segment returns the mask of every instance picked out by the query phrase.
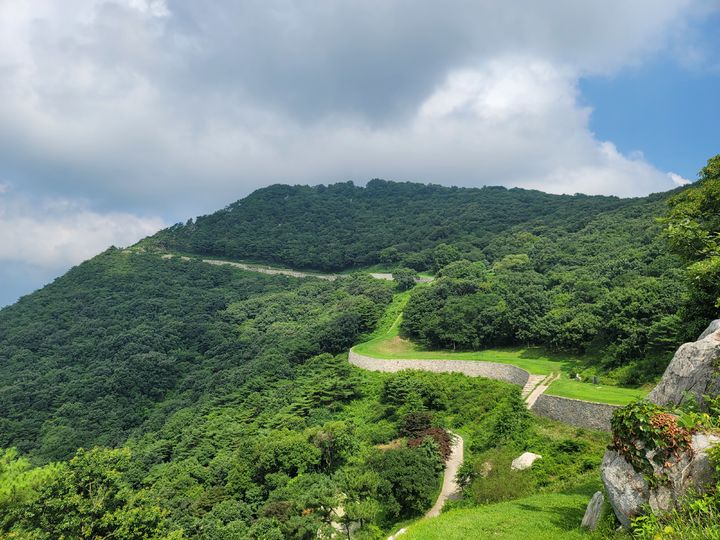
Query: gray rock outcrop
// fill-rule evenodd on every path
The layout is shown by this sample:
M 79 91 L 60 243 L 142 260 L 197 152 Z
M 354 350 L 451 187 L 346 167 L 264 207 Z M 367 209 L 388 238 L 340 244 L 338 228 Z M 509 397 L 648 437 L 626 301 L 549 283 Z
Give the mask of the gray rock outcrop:
M 646 504 L 655 513 L 666 512 L 674 508 L 689 490 L 700 492 L 714 483 L 714 469 L 708 457 L 707 449 L 720 442 L 720 437 L 702 433 L 694 433 L 689 448 L 665 467 L 653 462 L 654 450 L 649 448 L 646 454 L 657 476 L 663 476 L 666 480 L 651 487 L 642 473 L 636 471 L 628 461 L 614 450 L 607 450 L 601 468 L 601 476 L 614 512 L 625 527 L 629 527 L 633 518 L 639 515 Z M 658 384 L 648 396 L 649 400 L 661 406 L 674 407 L 689 399 L 695 400 L 704 409 L 703 395 L 717 396 L 720 391 L 720 320 L 714 320 L 697 341 L 684 344 L 678 349 Z
M 602 492 L 598 491 L 593 496 L 588 504 L 583 518 L 580 526 L 594 531 L 602 515 L 603 507 L 605 499 Z
M 629 528 L 633 518 L 639 515 L 646 504 L 656 513 L 666 512 L 674 508 L 689 490 L 700 492 L 713 483 L 714 468 L 708 457 L 707 449 L 720 441 L 719 437 L 699 433 L 692 436 L 691 451 L 685 452 L 672 466 L 661 470 L 659 465 L 652 463 L 656 473 L 665 473 L 668 481 L 651 488 L 644 476 L 635 470 L 629 462 L 614 450 L 608 450 L 604 457 L 601 468 L 601 476 L 608 494 L 608 498 L 616 515 L 623 526 Z M 651 456 L 652 449 L 646 455 Z
M 698 341 L 684 344 L 678 349 L 657 386 L 650 392 L 648 399 L 656 404 L 666 406 L 674 406 L 680 404 L 690 395 L 702 406 L 702 395 L 717 395 L 720 391 L 720 372 L 718 364 L 720 360 L 720 320 L 715 320 L 710 325 L 701 335 Z
M 717 320 L 712 321 L 706 330 L 699 336 L 698 340 L 702 340 L 703 339 L 709 335 L 716 332 L 716 331 L 720 330 L 720 319 L 715 319 Z

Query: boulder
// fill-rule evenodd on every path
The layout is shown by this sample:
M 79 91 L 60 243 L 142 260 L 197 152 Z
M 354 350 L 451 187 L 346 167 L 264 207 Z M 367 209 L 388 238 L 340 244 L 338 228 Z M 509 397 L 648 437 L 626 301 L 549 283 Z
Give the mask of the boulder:
M 661 470 L 659 465 L 653 464 L 656 473 L 665 472 L 668 481 L 651 488 L 644 476 L 635 470 L 625 458 L 613 450 L 608 450 L 604 457 L 601 468 L 601 476 L 614 512 L 623 526 L 629 528 L 632 519 L 640 514 L 644 505 L 648 505 L 656 513 L 666 512 L 676 507 L 686 493 L 691 490 L 702 492 L 713 483 L 714 468 L 708 457 L 707 449 L 720 441 L 720 437 L 696 432 L 692 438 L 690 449 L 684 453 L 669 467 Z M 648 450 L 647 456 L 651 457 L 652 450 Z
M 607 450 L 601 468 L 601 476 L 607 492 L 609 502 L 618 518 L 625 527 L 629 527 L 632 519 L 640 513 L 645 504 L 654 512 L 666 512 L 677 506 L 678 502 L 690 489 L 700 492 L 713 483 L 713 468 L 708 458 L 707 449 L 720 441 L 719 437 L 709 434 L 695 433 L 688 449 L 665 468 L 653 463 L 655 474 L 665 473 L 667 480 L 651 488 L 642 474 L 635 471 L 631 464 L 614 450 Z M 683 344 L 677 351 L 658 384 L 648 395 L 649 400 L 661 406 L 674 407 L 689 399 L 695 399 L 703 410 L 706 406 L 701 398 L 705 395 L 716 396 L 720 393 L 720 319 L 712 322 L 695 342 Z M 645 456 L 652 458 L 653 450 L 649 449 Z
M 658 384 L 648 395 L 648 399 L 656 404 L 670 407 L 678 405 L 689 396 L 697 400 L 702 409 L 703 405 L 701 399 L 703 395 L 717 395 L 720 391 L 720 374 L 717 369 L 720 358 L 720 320 L 715 320 L 710 325 L 701 335 L 698 341 L 684 344 L 678 349 Z
M 698 340 L 702 340 L 709 335 L 716 332 L 716 331 L 720 330 L 720 319 L 715 319 L 717 320 L 712 321 L 706 330 L 699 336 Z
M 588 504 L 580 526 L 593 531 L 595 530 L 601 516 L 605 499 L 602 492 L 598 491 L 593 496 Z
M 539 455 L 531 452 L 525 452 L 511 462 L 511 470 L 524 470 L 530 468 L 535 461 L 543 457 Z

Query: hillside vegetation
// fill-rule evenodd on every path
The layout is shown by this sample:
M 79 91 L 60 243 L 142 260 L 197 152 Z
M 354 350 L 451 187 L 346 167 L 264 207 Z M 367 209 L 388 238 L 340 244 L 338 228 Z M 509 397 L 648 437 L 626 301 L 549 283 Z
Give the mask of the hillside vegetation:
M 192 254 L 266 262 L 304 268 L 335 271 L 374 265 L 388 269 L 409 267 L 419 272 L 439 273 L 440 278 L 429 287 L 416 290 L 407 306 L 402 331 L 421 345 L 433 349 L 474 350 L 511 345 L 541 345 L 552 351 L 590 356 L 601 372 L 613 371 L 617 382 L 634 385 L 650 381 L 661 373 L 676 345 L 698 334 L 710 313 L 687 309 L 689 294 L 681 259 L 668 251 L 659 219 L 667 214 L 668 193 L 637 199 L 551 195 L 535 191 L 499 188 L 465 189 L 372 180 L 365 188 L 348 183 L 313 187 L 274 186 L 262 189 L 214 214 L 171 227 L 142 243 L 146 247 Z
M 506 188 L 461 189 L 377 181 L 362 189 L 348 183 L 316 188 L 276 186 L 261 190 L 215 214 L 172 227 L 125 250 L 111 248 L 0 313 L 0 538 L 47 540 L 62 538 L 264 540 L 328 538 L 354 526 L 357 540 L 381 538 L 423 515 L 438 494 L 450 429 L 465 440 L 465 461 L 459 476 L 464 496 L 431 526 L 422 522 L 410 528 L 409 538 L 498 532 L 499 537 L 582 536 L 575 524 L 589 492 L 597 486 L 597 470 L 609 436 L 532 417 L 515 386 L 482 378 L 409 371 L 391 374 L 360 371 L 347 362 L 347 350 L 354 345 L 387 346 L 389 337 L 408 336 L 417 351 L 433 347 L 450 355 L 483 355 L 475 350 L 493 347 L 509 361 L 531 361 L 536 366 L 581 359 L 585 368 L 623 383 L 650 381 L 664 366 L 672 349 L 716 314 L 718 245 L 714 181 L 681 192 L 672 202 L 666 222 L 668 193 L 629 201 L 610 197 L 560 196 Z M 200 261 L 204 256 L 345 273 L 336 281 L 269 275 Z M 527 450 L 544 456 L 527 471 L 511 471 L 510 460 Z M 367 277 L 370 265 L 404 277 L 396 283 Z M 418 270 L 436 275 L 434 282 L 409 289 Z M 668 251 L 662 229 L 666 227 L 674 251 Z
M 147 538 L 311 538 L 342 517 L 333 510 L 343 505 L 346 518 L 361 522 L 370 538 L 399 520 L 420 515 L 433 504 L 442 471 L 442 440 L 423 439 L 426 432 L 439 437 L 445 427 L 464 433 L 470 454 L 523 440 L 533 424 L 516 387 L 494 381 L 417 373 L 386 375 L 363 372 L 349 365 L 343 352 L 373 330 L 392 298 L 392 284 L 358 275 L 333 282 L 270 276 L 197 262 L 113 249 L 76 268 L 41 291 L 0 312 L 0 446 L 18 448 L 0 454 L 0 531 L 21 538 L 93 538 L 97 537 L 138 538 L 142 530 Z

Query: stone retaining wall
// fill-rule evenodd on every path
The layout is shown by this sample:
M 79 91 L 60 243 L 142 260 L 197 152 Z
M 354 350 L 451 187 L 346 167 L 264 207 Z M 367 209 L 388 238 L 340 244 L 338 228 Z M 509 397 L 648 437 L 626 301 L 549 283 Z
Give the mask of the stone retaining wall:
M 542 394 L 537 399 L 531 410 L 538 415 L 566 423 L 577 427 L 600 430 L 610 432 L 610 420 L 614 411 L 619 407 L 615 405 L 597 403 L 550 395 Z
M 358 354 L 351 350 L 348 359 L 351 364 L 366 370 L 386 372 L 395 372 L 407 369 L 412 369 L 443 373 L 461 373 L 468 376 L 481 377 L 505 381 L 523 387 L 529 378 L 528 372 L 513 365 L 482 361 L 462 360 L 426 360 L 416 359 L 400 360 L 378 359 Z

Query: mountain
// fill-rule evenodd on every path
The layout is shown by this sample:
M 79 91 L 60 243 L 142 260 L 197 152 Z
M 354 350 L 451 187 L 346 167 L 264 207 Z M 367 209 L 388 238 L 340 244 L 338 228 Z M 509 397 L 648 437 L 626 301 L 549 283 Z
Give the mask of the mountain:
M 483 249 L 509 231 L 561 235 L 584 228 L 597 216 L 632 208 L 639 212 L 666 198 L 667 194 L 640 199 L 620 199 L 616 197 L 551 195 L 537 191 L 503 187 L 463 188 L 372 180 L 364 187 L 355 186 L 350 182 L 316 187 L 277 185 L 262 189 L 216 213 L 178 224 L 154 236 L 153 242 L 168 249 L 198 254 L 283 264 L 295 267 L 334 271 L 368 266 L 379 263 L 397 264 L 423 270 L 433 266 L 432 249 L 443 243 L 457 245 L 464 253 Z M 655 204 L 651 213 L 662 213 L 662 204 Z
M 332 534 L 334 520 L 361 524 L 360 538 L 378 538 L 396 523 L 422 514 L 432 503 L 443 461 L 446 428 L 464 434 L 467 461 L 480 467 L 489 454 L 503 464 L 516 449 L 529 447 L 544 456 L 542 467 L 506 491 L 478 487 L 474 498 L 519 496 L 534 487 L 549 489 L 591 477 L 607 442 L 603 435 L 581 432 L 530 416 L 516 387 L 496 381 L 416 372 L 389 374 L 363 372 L 347 364 L 346 349 L 397 321 L 395 284 L 350 270 L 407 268 L 436 274 L 435 281 L 410 292 L 405 332 L 437 347 L 533 344 L 579 356 L 619 380 L 638 382 L 653 376 L 695 322 L 684 319 L 682 263 L 666 251 L 657 219 L 664 214 L 669 193 L 636 199 L 550 195 L 534 191 L 498 188 L 464 189 L 374 180 L 362 189 L 349 183 L 315 187 L 271 186 L 217 212 L 165 230 L 127 249 L 113 248 L 80 265 L 41 290 L 0 311 L 0 448 L 0 508 L 0 532 L 23 538 L 306 538 Z M 208 258 L 254 261 L 322 271 L 350 271 L 335 281 L 267 275 L 202 261 Z M 474 323 L 466 334 L 449 336 L 458 312 Z M 476 470 L 467 469 L 469 486 L 477 486 Z M 487 305 L 499 310 L 496 317 L 485 319 Z M 488 321 L 489 334 L 480 334 L 479 321 Z
M 373 180 L 364 188 L 347 183 L 324 186 L 273 186 L 260 190 L 218 212 L 168 228 L 143 243 L 149 247 L 206 257 L 251 260 L 317 270 L 346 270 L 378 265 L 387 269 L 401 267 L 433 273 L 461 258 L 482 262 L 495 276 L 464 290 L 440 284 L 411 298 L 409 311 L 418 324 L 406 321 L 405 332 L 430 347 L 474 348 L 521 343 L 543 345 L 562 352 L 592 354 L 605 370 L 620 369 L 616 376 L 624 383 L 646 382 L 661 373 L 676 345 L 701 331 L 711 313 L 683 313 L 687 290 L 680 259 L 668 252 L 658 219 L 667 212 L 667 199 L 680 190 L 633 199 L 578 195 L 551 195 L 536 191 L 495 187 L 472 189 Z M 476 330 L 458 333 L 460 313 Z

